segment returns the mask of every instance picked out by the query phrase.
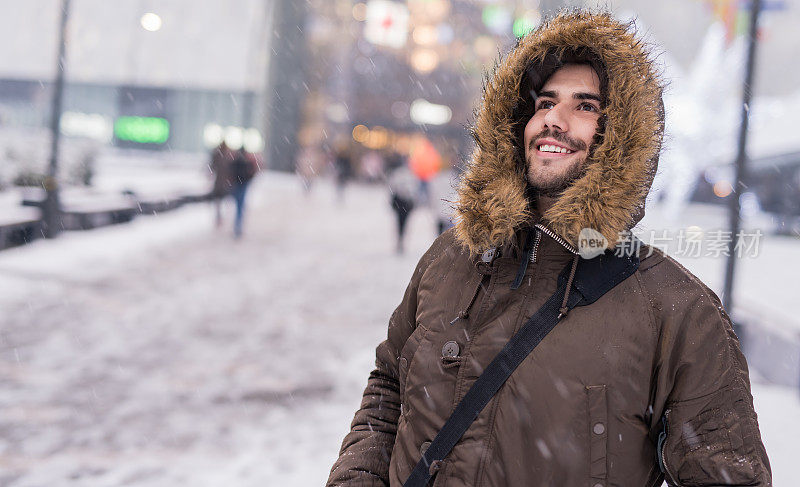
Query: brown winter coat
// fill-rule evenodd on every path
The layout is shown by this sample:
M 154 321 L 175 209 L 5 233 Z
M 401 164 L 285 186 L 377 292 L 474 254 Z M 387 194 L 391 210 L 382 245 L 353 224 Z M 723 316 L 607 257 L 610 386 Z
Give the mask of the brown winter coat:
M 214 177 L 213 185 L 210 195 L 214 198 L 219 198 L 229 195 L 232 186 L 231 165 L 236 154 L 222 141 L 212 152 L 209 168 Z
M 555 292 L 558 273 L 573 261 L 578 231 L 585 226 L 599 230 L 610 242 L 641 219 L 643 206 L 655 169 L 663 127 L 660 106 L 660 88 L 644 48 L 627 29 L 604 14 L 562 14 L 523 40 L 502 65 L 486 88 L 475 130 L 478 146 L 459 192 L 458 227 L 438 238 L 419 263 L 401 303 L 390 320 L 388 338 L 377 347 L 377 359 L 362 400 L 327 485 L 402 485 L 453 409 L 482 371 L 527 319 Z M 435 472 L 434 486 L 656 486 L 664 480 L 656 452 L 659 433 L 667 433 L 662 449 L 668 484 L 687 486 L 722 485 L 771 485 L 771 474 L 752 404 L 747 367 L 729 319 L 716 295 L 688 271 L 656 249 L 645 246 L 638 271 L 591 305 L 572 309 L 511 376 Z M 555 46 L 590 46 L 602 59 L 609 75 L 604 138 L 589 161 L 589 169 L 544 216 L 533 214 L 524 195 L 525 179 L 517 167 L 512 116 L 527 61 Z M 520 247 L 531 230 L 537 235 L 534 252 L 519 289 L 510 289 L 524 257 Z M 486 263 L 478 252 L 495 247 L 500 255 Z

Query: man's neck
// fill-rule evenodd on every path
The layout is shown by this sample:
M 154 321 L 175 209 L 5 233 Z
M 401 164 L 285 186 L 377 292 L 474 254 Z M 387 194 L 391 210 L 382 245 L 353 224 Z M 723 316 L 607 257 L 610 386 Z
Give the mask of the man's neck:
M 544 215 L 545 212 L 555 203 L 556 199 L 551 197 L 546 196 L 539 194 L 536 201 L 536 210 L 539 215 Z

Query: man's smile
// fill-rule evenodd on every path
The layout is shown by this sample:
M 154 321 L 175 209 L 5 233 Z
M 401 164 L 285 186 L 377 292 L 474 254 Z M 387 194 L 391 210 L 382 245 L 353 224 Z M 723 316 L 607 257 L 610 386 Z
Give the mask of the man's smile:
M 541 144 L 537 149 L 538 151 L 543 153 L 562 154 L 572 154 L 574 151 L 561 147 L 554 145 L 549 145 Z
M 580 151 L 580 149 L 572 146 L 565 142 L 561 142 L 551 137 L 544 137 L 537 139 L 531 144 L 536 150 L 536 155 L 540 157 L 557 158 L 562 158 Z
M 562 158 L 575 153 L 577 151 L 566 144 L 551 138 L 542 138 L 534 142 L 534 145 L 536 149 L 536 154 L 541 157 L 554 158 Z

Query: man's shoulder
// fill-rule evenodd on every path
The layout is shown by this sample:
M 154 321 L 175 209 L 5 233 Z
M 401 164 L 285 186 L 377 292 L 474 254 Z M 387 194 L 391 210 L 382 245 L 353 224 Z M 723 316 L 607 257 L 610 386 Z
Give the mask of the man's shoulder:
M 715 293 L 699 278 L 672 257 L 655 247 L 645 246 L 645 256 L 641 257 L 640 265 L 637 273 L 651 298 L 655 298 L 659 301 L 686 305 L 696 299 L 707 296 L 712 297 L 715 302 L 719 300 Z
M 437 237 L 422 257 L 417 268 L 418 272 L 445 272 L 444 268 L 440 265 L 450 266 L 458 262 L 462 262 L 466 263 L 470 262 L 471 256 L 468 249 L 456 238 L 454 228 L 450 228 Z
M 471 256 L 469 251 L 456 236 L 455 227 L 451 227 L 437 237 L 432 244 L 427 253 L 438 258 L 459 259 L 457 258 L 469 259 Z

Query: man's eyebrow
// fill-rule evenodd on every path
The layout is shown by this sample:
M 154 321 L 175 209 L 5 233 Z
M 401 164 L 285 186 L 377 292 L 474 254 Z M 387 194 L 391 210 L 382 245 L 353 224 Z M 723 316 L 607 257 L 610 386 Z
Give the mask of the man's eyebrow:
M 583 100 L 593 100 L 598 102 L 602 102 L 601 96 L 595 93 L 576 93 L 572 95 L 574 99 Z
M 587 92 L 579 92 L 573 94 L 573 99 L 580 100 L 591 100 L 599 102 L 597 103 L 602 103 L 602 99 L 599 94 L 595 93 Z M 554 90 L 549 90 L 545 91 L 538 92 L 538 97 L 541 97 L 558 99 L 558 92 Z

